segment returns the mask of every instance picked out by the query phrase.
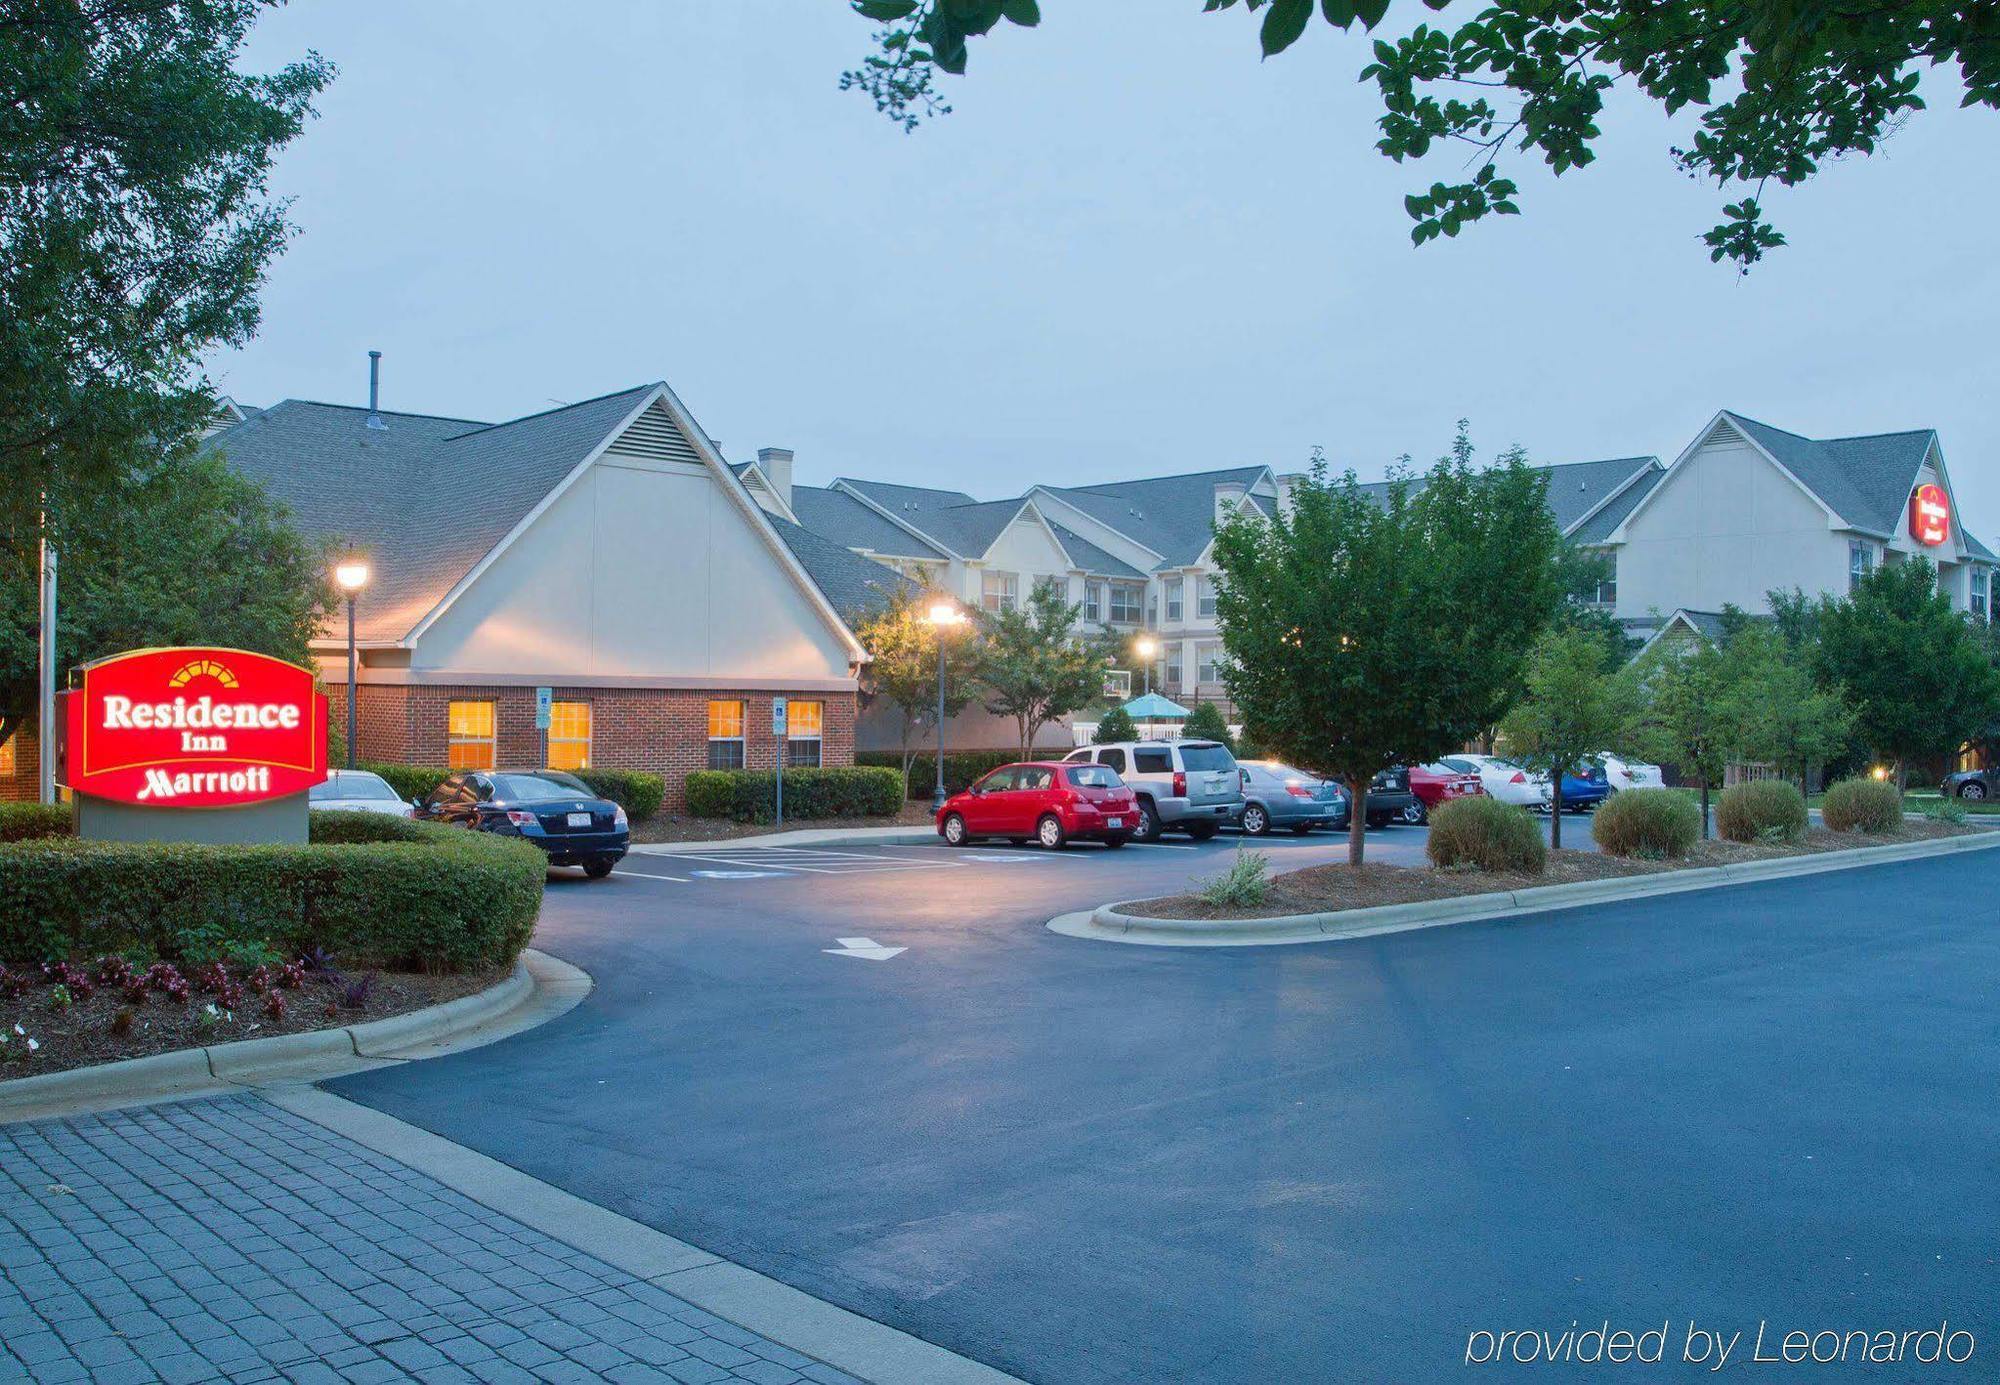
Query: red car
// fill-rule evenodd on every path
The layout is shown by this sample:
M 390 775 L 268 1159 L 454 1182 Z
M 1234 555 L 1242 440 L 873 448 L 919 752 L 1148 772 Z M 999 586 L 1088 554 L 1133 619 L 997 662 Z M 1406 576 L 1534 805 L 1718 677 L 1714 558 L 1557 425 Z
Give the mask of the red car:
M 1409 787 L 1418 799 L 1421 809 L 1420 821 L 1427 819 L 1429 813 L 1442 803 L 1462 797 L 1484 794 L 1484 787 L 1478 775 L 1459 772 L 1442 765 L 1433 763 L 1410 768 L 1408 773 Z
M 944 804 L 937 814 L 938 833 L 949 844 L 960 847 L 982 837 L 1001 837 L 1020 845 L 1034 837 L 1044 848 L 1059 849 L 1072 839 L 1095 839 L 1110 847 L 1123 847 L 1138 824 L 1136 796 L 1108 766 L 1083 763 L 1026 762 L 1002 766 Z

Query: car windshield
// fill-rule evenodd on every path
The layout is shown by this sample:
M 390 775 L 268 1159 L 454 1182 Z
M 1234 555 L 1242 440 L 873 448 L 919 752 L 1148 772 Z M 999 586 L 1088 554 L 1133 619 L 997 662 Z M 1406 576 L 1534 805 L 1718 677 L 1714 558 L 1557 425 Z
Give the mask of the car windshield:
M 312 787 L 309 792 L 309 801 L 350 800 L 377 800 L 401 802 L 400 796 L 379 776 L 366 772 L 341 772 Z
M 1249 766 L 1255 771 L 1265 776 L 1280 780 L 1313 780 L 1318 777 L 1281 762 L 1265 762 Z
M 1122 781 L 1111 769 L 1097 765 L 1083 765 L 1068 769 L 1067 774 L 1069 782 L 1076 787 L 1114 789 L 1122 786 Z
M 1438 762 L 1444 767 L 1458 773 L 1478 773 L 1478 766 L 1469 759 L 1462 757 L 1447 757 Z
M 1181 760 L 1186 771 L 1204 771 L 1227 770 L 1235 767 L 1235 761 L 1226 747 L 1216 743 L 1183 744 L 1181 748 Z
M 596 796 L 582 782 L 567 774 L 553 771 L 534 774 L 502 774 L 494 776 L 494 799 L 515 802 L 533 802 Z

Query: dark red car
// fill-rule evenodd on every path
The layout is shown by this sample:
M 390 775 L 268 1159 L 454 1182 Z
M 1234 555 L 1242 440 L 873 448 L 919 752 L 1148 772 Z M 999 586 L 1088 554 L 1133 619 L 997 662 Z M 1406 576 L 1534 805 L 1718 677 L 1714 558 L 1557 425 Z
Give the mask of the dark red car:
M 1115 771 L 1104 765 L 1049 762 L 1025 762 L 1002 766 L 947 801 L 937 814 L 938 833 L 947 843 L 960 847 L 980 838 L 1005 838 L 1018 845 L 1033 838 L 1046 848 L 1057 850 L 1073 839 L 1095 839 L 1110 847 L 1123 847 L 1137 826 L 1137 799 Z
M 1408 772 L 1409 788 L 1416 796 L 1421 807 L 1420 821 L 1441 804 L 1458 798 L 1483 794 L 1485 789 L 1478 775 L 1458 772 L 1434 763 L 1412 767 Z

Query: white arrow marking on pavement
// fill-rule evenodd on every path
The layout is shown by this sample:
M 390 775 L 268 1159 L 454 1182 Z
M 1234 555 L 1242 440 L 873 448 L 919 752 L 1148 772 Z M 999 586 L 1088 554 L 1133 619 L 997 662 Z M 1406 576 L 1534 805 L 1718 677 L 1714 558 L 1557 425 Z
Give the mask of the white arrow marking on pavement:
M 906 947 L 890 947 L 877 944 L 870 938 L 837 938 L 842 947 L 822 950 L 829 954 L 859 957 L 871 960 L 886 960 L 906 951 Z

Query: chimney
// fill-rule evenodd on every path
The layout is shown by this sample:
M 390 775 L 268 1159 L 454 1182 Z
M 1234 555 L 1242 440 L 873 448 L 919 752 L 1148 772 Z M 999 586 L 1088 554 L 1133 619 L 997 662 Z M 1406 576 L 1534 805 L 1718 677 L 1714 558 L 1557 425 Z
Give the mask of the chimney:
M 387 426 L 378 411 L 379 399 L 379 371 L 382 354 L 381 350 L 370 350 L 368 354 L 370 359 L 369 376 L 369 412 L 365 427 L 375 430 L 386 430 Z
M 1246 494 L 1246 485 L 1235 482 L 1217 483 L 1213 489 L 1213 521 L 1218 525 L 1225 521 Z
M 780 501 L 789 509 L 792 501 L 794 451 L 787 448 L 766 447 L 758 449 L 757 462 L 759 469 Z

